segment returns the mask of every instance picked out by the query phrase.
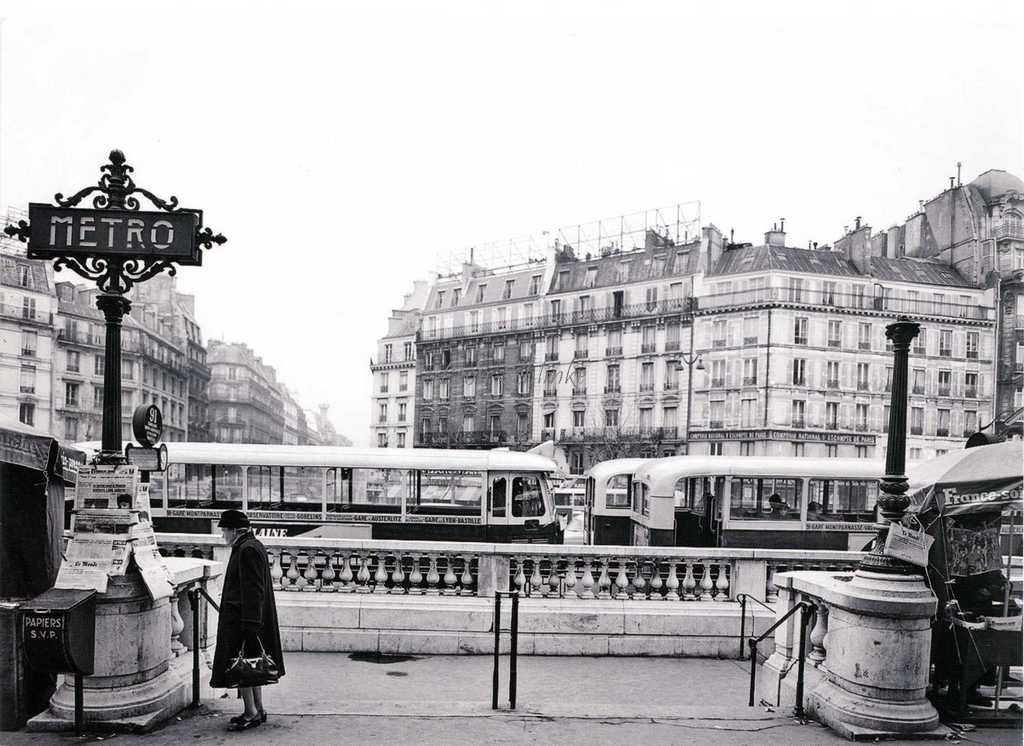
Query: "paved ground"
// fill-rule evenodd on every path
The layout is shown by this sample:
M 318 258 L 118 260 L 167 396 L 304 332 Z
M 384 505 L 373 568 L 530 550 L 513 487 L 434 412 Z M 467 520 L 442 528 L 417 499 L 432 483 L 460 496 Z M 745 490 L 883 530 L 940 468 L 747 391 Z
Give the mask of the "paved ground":
M 320 653 L 292 653 L 287 658 L 289 673 L 279 685 L 266 689 L 269 723 L 242 734 L 226 732 L 227 718 L 242 709 L 233 696 L 206 702 L 200 712 L 188 713 L 151 734 L 140 736 L 102 734 L 80 739 L 68 735 L 1 733 L 0 743 L 12 746 L 61 744 L 105 740 L 149 746 L 178 746 L 189 743 L 320 744 L 451 744 L 464 743 L 617 744 L 621 743 L 820 744 L 845 742 L 816 723 L 800 724 L 785 713 L 746 707 L 748 671 L 740 662 L 696 659 L 525 657 L 520 659 L 517 711 L 491 711 L 491 659 L 483 656 L 441 656 L 395 659 Z M 964 734 L 963 743 L 1021 744 L 1020 730 L 987 730 Z M 507 706 L 507 658 L 502 659 L 502 705 Z

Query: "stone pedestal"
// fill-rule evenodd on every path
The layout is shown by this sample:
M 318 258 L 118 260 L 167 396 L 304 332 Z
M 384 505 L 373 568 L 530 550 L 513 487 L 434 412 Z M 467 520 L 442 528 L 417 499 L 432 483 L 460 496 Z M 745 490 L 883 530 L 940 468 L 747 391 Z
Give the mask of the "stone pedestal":
M 931 632 L 930 622 L 937 600 L 920 576 L 879 574 L 859 569 L 852 577 L 838 578 L 830 573 L 797 572 L 781 575 L 780 584 L 790 599 L 808 601 L 827 608 L 827 630 L 819 644 L 820 662 L 808 661 L 806 712 L 831 728 L 851 738 L 940 735 L 937 711 L 924 696 L 929 676 Z M 777 649 L 776 653 L 786 658 L 786 651 Z
M 93 675 L 84 678 L 84 717 L 86 724 L 101 724 L 105 730 L 145 732 L 180 711 L 191 701 L 192 657 L 188 654 L 176 655 L 172 648 L 172 598 L 151 600 L 140 574 L 134 568 L 124 576 L 110 578 L 106 593 L 96 596 L 95 662 Z M 72 676 L 67 676 L 51 699 L 49 709 L 27 722 L 29 731 L 62 731 L 74 728 L 74 684 Z M 177 589 L 197 580 L 215 575 L 217 563 L 201 560 L 167 558 L 166 562 Z M 200 680 L 209 681 L 208 671 L 204 670 Z

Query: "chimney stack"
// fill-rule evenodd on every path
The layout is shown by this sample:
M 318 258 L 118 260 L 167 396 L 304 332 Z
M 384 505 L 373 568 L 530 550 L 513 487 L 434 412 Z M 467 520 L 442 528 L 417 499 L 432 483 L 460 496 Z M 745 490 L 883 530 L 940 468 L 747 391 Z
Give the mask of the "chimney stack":
M 781 226 L 777 223 L 773 223 L 772 230 L 765 233 L 765 245 L 770 246 L 785 246 L 785 242 L 784 219 L 782 219 Z

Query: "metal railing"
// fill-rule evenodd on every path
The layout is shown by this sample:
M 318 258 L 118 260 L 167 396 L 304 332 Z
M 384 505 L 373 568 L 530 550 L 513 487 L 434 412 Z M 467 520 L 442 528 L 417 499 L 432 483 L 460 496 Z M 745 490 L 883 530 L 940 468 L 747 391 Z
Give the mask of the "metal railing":
M 806 651 L 806 629 L 810 618 L 810 614 L 814 607 L 811 603 L 800 601 L 793 606 L 770 627 L 757 638 L 749 638 L 748 643 L 751 665 L 748 706 L 753 707 L 756 687 L 757 645 L 784 623 L 797 611 L 801 611 L 798 659 L 798 669 L 796 691 L 795 716 L 800 720 L 804 720 L 803 697 Z

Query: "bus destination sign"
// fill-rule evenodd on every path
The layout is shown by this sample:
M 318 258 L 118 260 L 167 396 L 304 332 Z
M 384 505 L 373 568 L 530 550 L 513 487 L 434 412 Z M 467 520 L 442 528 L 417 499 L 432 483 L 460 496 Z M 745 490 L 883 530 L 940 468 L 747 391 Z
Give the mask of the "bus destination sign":
M 96 257 L 112 259 L 146 258 L 172 260 L 182 265 L 201 265 L 201 252 L 196 237 L 202 218 L 200 211 L 181 209 L 169 212 L 58 207 L 39 203 L 29 203 L 30 229 L 27 256 L 32 259 L 52 259 L 62 257 Z

